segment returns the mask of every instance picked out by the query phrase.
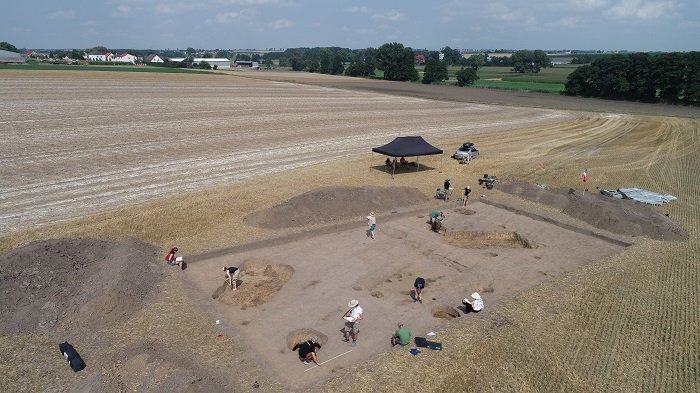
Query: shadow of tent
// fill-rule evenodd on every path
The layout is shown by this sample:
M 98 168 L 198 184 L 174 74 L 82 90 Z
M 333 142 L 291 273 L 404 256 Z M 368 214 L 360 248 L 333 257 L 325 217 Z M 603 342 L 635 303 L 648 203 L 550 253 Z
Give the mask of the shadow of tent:
M 413 166 L 398 166 L 394 173 L 395 176 L 408 174 L 412 173 L 436 170 L 436 168 L 427 165 L 421 164 L 417 167 Z M 384 165 L 377 165 L 369 167 L 372 169 L 385 172 L 391 175 L 392 173 L 392 168 L 388 166 Z

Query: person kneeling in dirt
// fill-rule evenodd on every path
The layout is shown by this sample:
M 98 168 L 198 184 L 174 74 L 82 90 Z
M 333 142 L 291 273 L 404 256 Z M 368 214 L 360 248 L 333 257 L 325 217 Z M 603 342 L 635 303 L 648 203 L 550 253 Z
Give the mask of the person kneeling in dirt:
M 176 253 L 178 252 L 178 248 L 173 246 L 164 258 L 167 263 L 172 266 L 180 266 L 182 270 L 184 266 L 183 257 L 176 257 Z
M 443 212 L 439 211 L 431 211 L 430 214 L 430 219 L 431 229 L 436 232 L 438 232 L 441 227 L 441 222 L 444 218 L 444 216 Z
M 474 299 L 470 301 L 468 298 L 463 298 L 462 302 L 465 307 L 465 313 L 474 312 L 480 312 L 484 307 L 484 303 L 479 293 L 475 292 L 470 296 Z
M 398 322 L 398 330 L 394 331 L 391 338 L 391 342 L 392 346 L 399 345 L 404 346 L 410 344 L 411 335 L 411 331 L 407 328 L 406 328 L 402 322 Z
M 222 267 L 222 270 L 225 271 L 226 282 L 227 282 L 232 290 L 236 290 L 237 288 L 237 281 L 239 277 L 240 273 L 240 269 L 236 267 L 230 266 L 232 267 Z
M 300 344 L 297 344 L 292 350 L 298 350 L 299 360 L 305 363 L 303 364 L 309 364 L 312 360 L 317 366 L 321 366 L 320 365 L 317 360 L 316 354 L 316 350 L 321 348 L 321 346 L 318 342 L 320 338 L 316 337 L 316 336 Z

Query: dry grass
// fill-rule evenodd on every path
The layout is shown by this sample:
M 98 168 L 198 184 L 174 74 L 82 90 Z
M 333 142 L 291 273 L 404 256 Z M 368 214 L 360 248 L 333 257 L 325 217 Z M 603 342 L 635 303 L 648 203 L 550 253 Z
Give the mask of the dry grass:
M 445 351 L 425 351 L 417 358 L 395 350 L 347 372 L 342 372 L 318 390 L 371 392 L 410 390 L 420 385 L 423 391 L 573 392 L 634 391 L 700 392 L 700 297 L 696 294 L 700 277 L 700 189 L 697 184 L 700 171 L 700 120 L 677 118 L 605 115 L 582 115 L 579 119 L 538 127 L 468 137 L 480 147 L 482 157 L 465 166 L 450 160 L 427 159 L 427 164 L 441 169 L 391 177 L 379 171 L 347 169 L 368 167 L 370 154 L 305 169 L 298 169 L 257 180 L 171 197 L 0 238 L 0 251 L 32 240 L 59 237 L 136 237 L 166 248 L 175 242 L 186 255 L 310 228 L 273 231 L 243 226 L 245 215 L 322 185 L 346 186 L 389 185 L 415 186 L 429 196 L 447 175 L 456 180 L 455 188 L 471 184 L 476 198 L 481 192 L 474 184 L 484 172 L 556 187 L 580 187 L 580 170 L 588 168 L 590 189 L 635 186 L 675 195 L 680 199 L 658 208 L 688 229 L 688 241 L 666 242 L 643 239 L 615 256 L 594 263 L 560 279 L 546 283 L 492 309 L 452 321 L 439 335 Z M 218 340 L 207 310 L 177 289 L 175 279 L 166 280 L 157 299 L 136 318 L 103 334 L 122 339 L 112 350 L 116 352 L 147 337 L 174 351 L 194 354 L 192 361 L 218 375 L 229 375 L 233 367 L 237 384 L 246 387 L 259 378 L 262 391 L 285 391 L 267 380 L 254 361 L 247 361 L 240 346 L 227 336 Z M 47 359 L 58 355 L 54 339 L 41 335 L 0 336 L 0 345 L 11 355 L 0 366 L 0 391 L 14 391 L 18 385 L 32 391 L 44 390 L 66 370 L 60 361 L 53 370 L 16 370 L 11 360 L 27 350 Z M 557 213 L 551 209 L 530 203 L 523 204 L 544 217 Z M 446 147 L 461 144 L 461 137 L 432 141 Z M 178 227 L 161 219 L 165 217 L 182 218 Z M 495 191 L 488 194 L 493 199 L 511 198 Z M 275 184 L 275 193 L 267 192 L 270 184 Z
M 572 123 L 555 129 L 536 129 L 490 137 L 480 143 L 482 151 L 492 151 L 489 171 L 503 177 L 517 178 L 554 187 L 580 187 L 578 175 L 583 168 L 588 168 L 590 188 L 637 186 L 675 195 L 679 200 L 658 208 L 689 230 L 689 241 L 666 242 L 643 239 L 616 256 L 591 264 L 559 280 L 534 288 L 494 310 L 457 320 L 440 337 L 447 349 L 441 353 L 424 352 L 421 364 L 402 353 L 391 353 L 353 374 L 355 384 L 338 377 L 327 385 L 330 391 L 370 391 L 379 381 L 396 389 L 430 385 L 429 391 L 569 392 L 630 391 L 659 391 L 692 392 L 699 390 L 700 302 L 695 289 L 700 275 L 700 207 L 696 202 L 700 196 L 696 175 L 700 170 L 700 124 L 697 120 L 611 116 L 590 123 L 583 129 Z M 546 216 L 554 213 L 551 209 L 527 203 L 529 209 Z M 403 369 L 400 378 L 392 376 L 393 370 Z M 495 193 L 490 196 L 507 199 L 511 197 Z M 444 364 L 451 364 L 450 372 L 444 372 Z

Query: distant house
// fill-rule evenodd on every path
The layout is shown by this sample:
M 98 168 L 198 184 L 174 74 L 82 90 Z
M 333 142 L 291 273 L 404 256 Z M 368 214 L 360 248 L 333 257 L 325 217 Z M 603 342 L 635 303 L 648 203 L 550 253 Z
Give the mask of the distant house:
M 161 56 L 157 54 L 150 54 L 150 55 L 146 57 L 145 62 L 148 63 L 164 63 L 170 61 L 166 56 Z
M 91 52 L 86 55 L 86 60 L 91 61 L 97 61 L 106 62 L 107 58 L 106 54 L 104 54 L 97 52 Z
M 26 63 L 27 59 L 26 57 L 19 53 L 4 50 L 0 50 L 0 63 Z
M 113 62 L 124 63 L 128 63 L 135 64 L 137 59 L 136 56 L 132 55 L 128 53 L 123 53 L 118 55 L 113 58 Z
M 418 64 L 425 64 L 426 62 L 426 60 L 425 55 L 421 54 L 415 56 L 415 62 Z

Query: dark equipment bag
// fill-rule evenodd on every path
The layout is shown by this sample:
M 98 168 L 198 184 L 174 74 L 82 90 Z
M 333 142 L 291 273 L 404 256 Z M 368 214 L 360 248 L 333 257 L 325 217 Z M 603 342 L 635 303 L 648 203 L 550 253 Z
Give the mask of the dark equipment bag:
M 77 372 L 82 370 L 87 366 L 73 346 L 67 342 L 59 343 L 59 351 L 63 354 L 64 358 L 68 361 L 69 365 L 74 372 Z
M 415 337 L 415 343 L 417 347 L 424 347 L 435 350 L 442 350 L 442 344 L 440 343 L 429 341 L 426 338 L 422 337 Z

